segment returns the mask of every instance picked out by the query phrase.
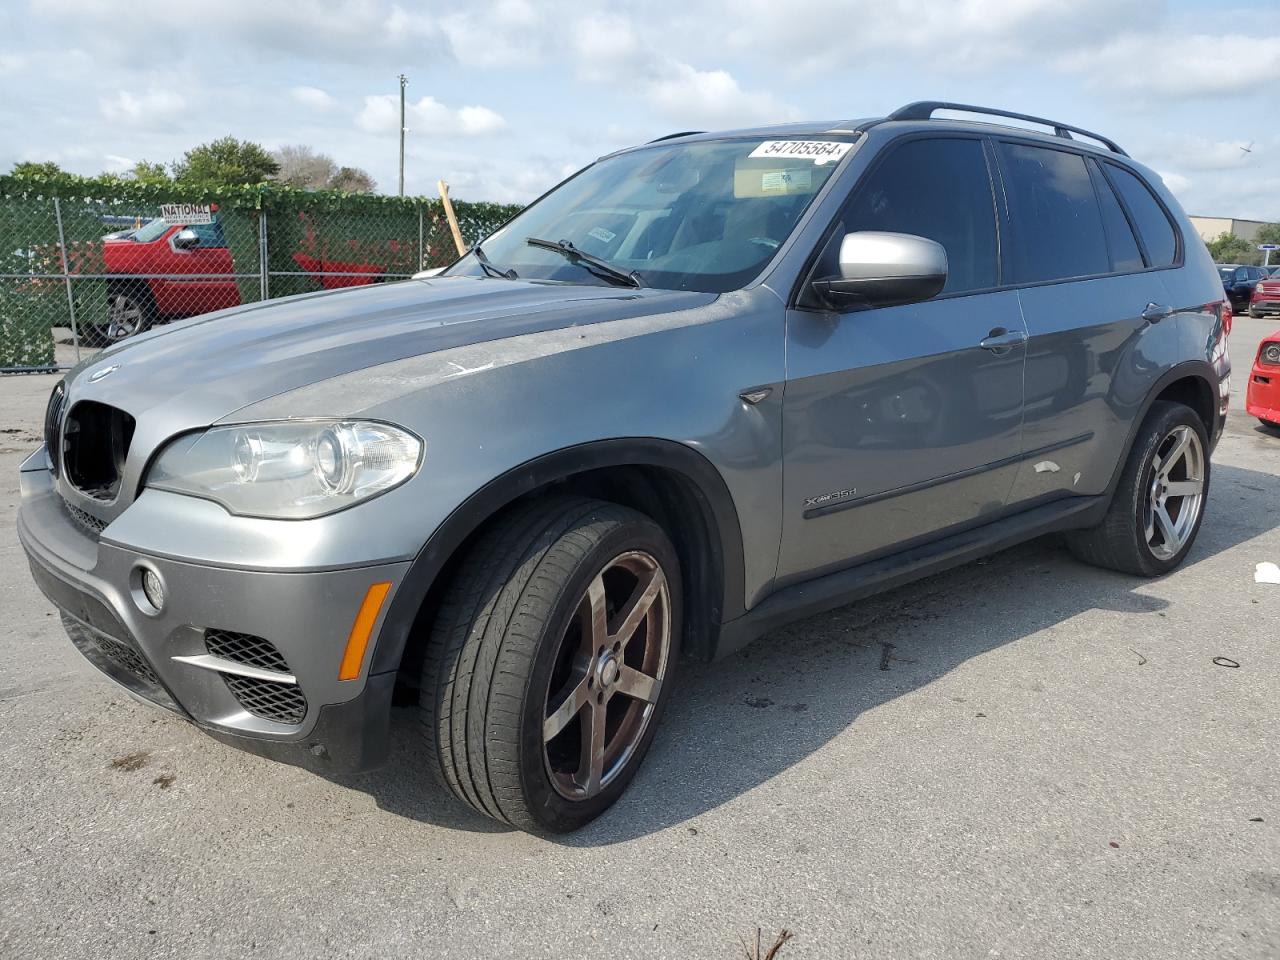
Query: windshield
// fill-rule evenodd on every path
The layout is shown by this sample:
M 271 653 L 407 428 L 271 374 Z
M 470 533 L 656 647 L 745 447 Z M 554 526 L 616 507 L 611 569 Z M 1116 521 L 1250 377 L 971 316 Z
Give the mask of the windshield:
M 135 241 L 144 243 L 154 241 L 163 235 L 169 227 L 168 222 L 161 218 L 151 220 L 145 224 L 134 233 L 132 237 Z
M 604 260 L 625 274 L 634 273 L 642 286 L 720 293 L 739 288 L 755 277 L 771 258 L 850 147 L 847 141 L 772 141 L 752 139 L 655 146 L 603 159 L 568 181 L 483 242 L 483 252 L 498 271 L 514 270 L 520 278 L 601 284 L 609 281 L 584 261 L 527 240 L 566 241 L 581 252 Z M 464 257 L 448 274 L 490 275 L 475 256 Z

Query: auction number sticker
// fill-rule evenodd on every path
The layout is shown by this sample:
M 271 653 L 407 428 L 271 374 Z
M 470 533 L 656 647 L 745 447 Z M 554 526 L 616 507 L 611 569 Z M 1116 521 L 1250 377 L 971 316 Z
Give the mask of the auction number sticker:
M 211 206 L 186 203 L 161 204 L 161 217 L 169 223 L 186 225 L 209 224 L 213 222 L 213 216 Z
M 838 162 L 848 152 L 852 145 L 848 142 L 830 141 L 765 141 L 752 151 L 749 158 L 784 159 L 807 159 L 813 161 L 816 166 L 832 162 Z

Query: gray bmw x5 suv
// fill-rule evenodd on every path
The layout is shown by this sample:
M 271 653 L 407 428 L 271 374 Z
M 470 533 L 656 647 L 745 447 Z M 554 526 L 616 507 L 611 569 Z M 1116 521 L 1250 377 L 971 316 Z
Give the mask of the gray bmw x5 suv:
M 1186 558 L 1205 513 L 1212 451 L 1227 413 L 1229 368 L 1221 284 L 1207 252 L 1164 184 L 1108 139 L 1064 124 L 983 108 L 917 102 L 883 118 L 674 136 L 609 155 L 560 184 L 437 277 L 240 307 L 155 331 L 106 350 L 69 373 L 48 402 L 45 445 L 22 465 L 19 531 L 34 576 L 85 657 L 134 694 L 183 716 L 225 742 L 330 774 L 365 770 L 385 758 L 393 694 L 416 710 L 435 773 L 475 810 L 529 830 L 571 831 L 613 804 L 643 761 L 683 656 L 720 658 L 783 623 L 1056 530 L 1083 560 L 1137 576 L 1161 576 Z M 935 118 L 943 106 L 988 120 Z

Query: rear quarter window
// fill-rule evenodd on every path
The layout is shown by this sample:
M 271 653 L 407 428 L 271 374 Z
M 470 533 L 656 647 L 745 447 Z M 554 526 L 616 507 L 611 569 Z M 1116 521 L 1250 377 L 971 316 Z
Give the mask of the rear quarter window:
M 1172 224 L 1164 210 L 1145 183 L 1130 171 L 1109 162 L 1106 167 L 1110 177 L 1134 221 L 1146 249 L 1151 266 L 1159 267 L 1173 265 L 1177 255 L 1177 237 Z
M 1000 143 L 999 150 L 1012 219 L 1014 236 L 1010 252 L 1014 283 L 1026 283 L 1107 274 L 1111 269 L 1100 207 L 1083 156 L 1070 152 L 1015 143 Z

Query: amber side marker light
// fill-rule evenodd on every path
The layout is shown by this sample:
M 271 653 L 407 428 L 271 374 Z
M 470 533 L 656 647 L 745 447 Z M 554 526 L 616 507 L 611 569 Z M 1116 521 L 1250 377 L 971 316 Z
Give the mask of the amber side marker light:
M 342 661 L 338 679 L 343 681 L 358 679 L 366 649 L 379 614 L 391 587 L 391 582 L 378 582 L 369 587 L 359 609 L 351 629 Z

